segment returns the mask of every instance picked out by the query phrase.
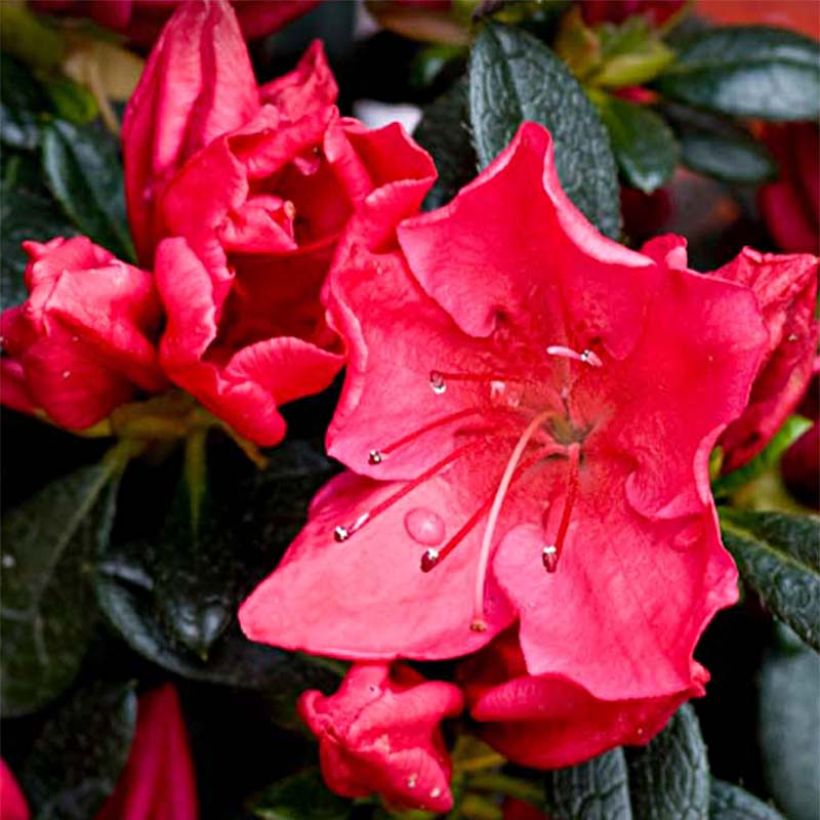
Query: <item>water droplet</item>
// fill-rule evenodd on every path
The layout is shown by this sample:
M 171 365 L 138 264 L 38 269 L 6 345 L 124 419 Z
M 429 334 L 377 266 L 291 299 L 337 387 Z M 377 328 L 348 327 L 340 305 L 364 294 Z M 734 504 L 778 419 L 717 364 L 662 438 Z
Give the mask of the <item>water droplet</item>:
M 425 508 L 414 508 L 405 515 L 404 522 L 405 528 L 410 537 L 418 543 L 428 546 L 438 546 L 445 538 L 445 524 L 442 518 L 435 512 Z
M 422 555 L 420 566 L 422 571 L 426 573 L 430 571 L 438 564 L 440 557 L 439 551 L 433 548 L 429 548 Z
M 64 370 L 61 375 L 63 380 L 68 379 L 71 375 L 71 371 L 69 370 Z
M 349 531 L 346 527 L 339 525 L 334 530 L 334 537 L 335 541 L 340 542 L 344 542 L 351 536 Z
M 542 551 L 542 560 L 544 567 L 548 573 L 553 573 L 557 570 L 558 560 L 558 553 L 555 545 L 545 545 Z
M 490 381 L 490 398 L 494 403 L 510 407 L 518 407 L 521 403 L 523 395 L 523 391 L 520 385 L 514 384 L 499 380 Z
M 368 463 L 371 465 L 377 465 L 383 462 L 384 457 L 382 453 L 378 450 L 371 450 L 368 455 Z
M 796 342 L 799 338 L 798 334 L 792 333 L 788 335 L 787 340 L 787 341 L 792 342 Z
M 8 570 L 16 565 L 16 561 L 13 555 L 9 554 L 4 554 L 2 557 L 2 566 Z
M 446 392 L 447 386 L 443 375 L 437 371 L 431 371 L 429 379 L 431 388 L 436 395 L 440 395 Z
M 418 774 L 411 774 L 407 779 L 407 784 L 408 788 L 413 789 L 417 786 Z
M 685 527 L 676 534 L 672 540 L 672 548 L 678 551 L 686 551 L 690 549 L 697 543 L 701 536 L 702 530 L 699 523 L 695 523 Z
M 430 796 L 432 799 L 436 799 L 441 796 L 442 792 L 442 790 L 438 787 L 434 787 L 430 792 Z

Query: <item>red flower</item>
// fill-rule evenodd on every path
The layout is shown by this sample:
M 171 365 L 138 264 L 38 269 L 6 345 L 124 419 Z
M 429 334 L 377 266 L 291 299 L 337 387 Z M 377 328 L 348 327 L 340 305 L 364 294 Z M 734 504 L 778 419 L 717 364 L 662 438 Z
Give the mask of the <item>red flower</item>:
M 143 695 L 139 699 L 136 732 L 125 768 L 113 793 L 96 816 L 96 820 L 195 820 L 198 816 L 196 786 L 185 726 L 175 688 L 168 684 Z
M 684 0 L 581 0 L 581 8 L 584 20 L 589 25 L 594 25 L 602 23 L 620 23 L 633 16 L 640 15 L 646 17 L 653 26 L 660 26 L 676 13 L 684 4 Z
M 89 17 L 100 25 L 123 33 L 136 43 L 147 46 L 152 43 L 175 8 L 183 3 L 179 0 L 32 0 L 32 5 L 39 11 Z M 321 0 L 232 0 L 243 36 L 251 40 L 274 32 L 295 18 L 308 12 L 318 4 Z
M 435 170 L 429 158 L 396 125 L 370 132 L 356 121 L 341 118 L 334 104 L 338 91 L 319 42 L 312 46 L 294 71 L 257 90 L 244 45 L 229 6 L 217 1 L 208 7 L 194 3 L 176 12 L 151 59 L 126 117 L 125 141 L 129 200 L 137 241 L 146 254 L 162 236 L 155 260 L 156 279 L 169 322 L 161 346 L 161 364 L 170 377 L 243 435 L 264 446 L 278 442 L 285 433 L 278 405 L 327 388 L 343 363 L 336 335 L 327 327 L 319 295 L 338 237 L 353 218 L 367 223 L 370 210 L 414 213 Z M 172 103 L 182 88 L 182 114 Z M 148 191 L 146 217 L 139 211 Z M 204 83 L 214 73 L 212 86 Z
M 447 207 L 402 223 L 391 242 L 386 227 L 378 245 L 352 231 L 340 252 L 327 288 L 331 316 L 349 348 L 347 382 L 328 436 L 328 452 L 365 476 L 348 473 L 334 479 L 313 501 L 308 523 L 276 571 L 242 604 L 241 626 L 252 640 L 348 658 L 448 658 L 473 652 L 516 621 L 529 674 L 563 676 L 601 701 L 670 696 L 690 687 L 692 647 L 714 612 L 737 598 L 735 567 L 720 543 L 708 478 L 709 453 L 723 427 L 743 411 L 768 338 L 753 292 L 732 283 L 664 267 L 601 236 L 572 205 L 558 184 L 548 132 L 527 122 L 507 150 Z
M 759 207 L 770 233 L 779 247 L 790 252 L 807 252 L 816 253 L 820 252 L 820 131 L 815 123 L 788 123 L 776 125 L 768 124 L 763 129 L 763 138 L 770 149 L 779 167 L 779 180 L 760 188 L 758 197 Z
M 812 373 L 814 352 L 818 341 L 818 324 L 814 318 L 817 290 L 818 258 L 810 254 L 775 255 L 765 254 L 746 248 L 734 260 L 713 273 L 715 277 L 747 287 L 754 293 L 765 322 L 768 339 L 765 354 L 754 382 L 748 406 L 739 419 L 731 423 L 718 442 L 724 451 L 723 472 L 729 472 L 741 466 L 761 451 L 796 407 L 804 394 Z M 668 236 L 652 240 L 642 250 L 660 262 L 684 270 L 687 262 L 685 241 L 677 237 Z
M 516 636 L 512 632 L 502 635 L 477 655 L 465 661 L 456 674 L 463 685 L 472 716 L 481 723 L 481 737 L 511 761 L 534 768 L 558 768 L 573 765 L 620 745 L 643 745 L 660 731 L 677 708 L 687 699 L 704 694 L 703 685 L 709 676 L 697 662 L 691 662 L 691 676 L 687 687 L 660 697 L 636 699 L 600 699 L 566 677 L 555 675 L 529 676 Z
M 298 712 L 319 740 L 322 772 L 329 787 L 344 797 L 360 797 L 377 793 L 393 806 L 444 812 L 452 807 L 453 801 L 449 786 L 451 765 L 438 724 L 446 717 L 458 715 L 464 706 L 459 687 L 439 681 L 429 682 L 409 667 L 397 665 L 391 670 L 388 664 L 356 664 L 350 669 L 337 693 L 327 698 L 316 690 L 304 692 L 298 702 Z
M 69 429 L 84 429 L 96 423 L 139 391 L 156 392 L 167 384 L 158 366 L 155 344 L 161 318 L 160 307 L 150 274 L 118 260 L 85 238 L 56 239 L 47 243 L 25 242 L 30 261 L 24 275 L 30 297 L 20 306 L 6 310 L 0 318 L 3 342 L 3 403 L 27 412 L 41 407 L 54 422 Z
M 0 820 L 29 820 L 30 812 L 24 796 L 14 776 L 4 760 L 0 759 Z

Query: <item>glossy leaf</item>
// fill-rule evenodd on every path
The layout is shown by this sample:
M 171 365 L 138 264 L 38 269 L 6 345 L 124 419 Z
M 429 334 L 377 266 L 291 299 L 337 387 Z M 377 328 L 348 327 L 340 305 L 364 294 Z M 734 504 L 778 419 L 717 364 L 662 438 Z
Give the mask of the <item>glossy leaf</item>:
M 817 763 L 820 758 L 820 712 L 818 708 L 818 683 L 820 679 L 820 655 L 807 649 L 795 653 L 777 653 L 764 664 L 760 681 L 760 741 L 767 783 L 776 801 L 790 820 L 816 820 L 820 797 L 820 770 Z
M 108 684 L 98 683 L 78 692 L 44 725 L 26 762 L 21 779 L 25 794 L 37 819 L 84 820 L 94 817 L 114 788 L 127 759 L 136 728 L 137 700 L 133 684 Z
M 657 87 L 666 97 L 700 108 L 734 116 L 778 120 L 802 120 L 813 119 L 820 115 L 820 46 L 812 39 L 788 30 L 757 26 L 743 26 L 706 29 L 693 34 L 680 45 L 677 60 L 658 78 Z
M 413 135 L 416 140 L 434 159 L 438 173 L 438 179 L 425 200 L 425 209 L 437 208 L 449 202 L 459 190 L 477 175 L 478 161 L 470 137 L 468 85 L 464 78 L 457 82 L 444 94 L 424 109 L 423 116 Z
M 26 714 L 39 708 L 62 692 L 74 679 L 86 650 L 96 616 L 94 593 L 89 570 L 95 554 L 108 539 L 115 509 L 116 485 L 109 485 L 112 473 L 108 463 L 84 468 L 47 486 L 26 502 L 5 515 L 2 526 L 3 599 L 2 604 L 2 714 L 6 716 Z
M 546 811 L 564 820 L 606 820 L 610 818 L 650 818 L 654 820 L 697 820 L 708 817 L 709 777 L 706 751 L 694 711 L 689 705 L 684 705 L 673 717 L 665 729 L 645 747 L 640 749 L 616 749 L 577 766 L 549 772 L 545 775 Z
M 781 814 L 775 809 L 740 787 L 718 780 L 712 780 L 710 791 L 709 816 L 710 820 L 784 820 Z
M 618 166 L 626 182 L 631 186 L 649 194 L 663 185 L 673 174 L 679 158 L 679 149 L 673 133 L 660 116 L 647 107 L 631 103 L 618 98 L 601 94 L 595 98 L 604 123 L 607 129 Z
M 523 121 L 530 120 L 546 126 L 554 136 L 557 171 L 567 194 L 585 215 L 604 233 L 615 238 L 620 234 L 620 208 L 616 166 L 606 131 L 596 111 L 578 83 L 562 62 L 540 41 L 523 31 L 494 24 L 487 24 L 479 35 L 472 49 L 469 74 L 470 107 L 473 141 L 482 167 L 487 165 L 508 144 Z
M 119 158 L 116 140 L 97 125 L 79 127 L 58 119 L 44 129 L 42 140 L 42 161 L 46 182 L 63 209 L 81 232 L 125 261 L 132 261 L 135 256 L 125 216 L 122 165 Z
M 766 606 L 789 626 L 807 643 L 816 649 L 820 649 L 820 622 L 817 617 L 820 610 L 820 519 L 814 516 L 803 516 L 771 512 L 757 513 L 726 509 L 721 511 L 721 523 L 724 542 L 736 561 L 743 580 L 758 593 Z
M 39 143 L 42 112 L 48 109 L 48 100 L 41 86 L 22 65 L 3 51 L 0 64 L 0 142 L 7 147 L 31 150 L 35 149 Z

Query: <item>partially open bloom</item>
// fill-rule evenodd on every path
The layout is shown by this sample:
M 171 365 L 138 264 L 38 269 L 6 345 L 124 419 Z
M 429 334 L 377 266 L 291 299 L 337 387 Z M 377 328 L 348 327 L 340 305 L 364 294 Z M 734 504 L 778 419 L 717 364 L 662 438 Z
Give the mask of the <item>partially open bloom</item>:
M 456 676 L 463 686 L 471 714 L 479 722 L 481 737 L 511 761 L 525 766 L 548 769 L 574 765 L 616 746 L 645 744 L 665 725 L 669 718 L 684 701 L 704 693 L 703 685 L 709 676 L 700 665 L 692 661 L 689 686 L 663 696 L 638 699 L 599 699 L 568 678 L 556 675 L 529 676 L 514 631 L 498 637 L 486 648 L 460 665 Z
M 285 433 L 278 407 L 283 403 L 328 387 L 343 362 L 336 335 L 327 327 L 319 294 L 341 231 L 353 220 L 367 221 L 369 209 L 415 211 L 434 169 L 429 158 L 397 125 L 371 131 L 355 121 L 341 118 L 335 104 L 337 89 L 320 44 L 313 44 L 295 70 L 257 90 L 247 53 L 229 5 L 216 3 L 187 5 L 176 12 L 153 54 L 126 116 L 124 135 L 129 213 L 140 254 L 150 256 L 156 246 L 155 269 L 157 284 L 169 320 L 161 346 L 161 362 L 168 375 L 241 434 L 263 445 L 276 444 Z
M 446 658 L 471 653 L 516 622 L 528 674 L 562 676 L 600 701 L 667 697 L 691 687 L 693 647 L 714 611 L 736 600 L 736 570 L 720 541 L 708 476 L 709 455 L 722 429 L 743 411 L 769 339 L 755 294 L 745 286 L 671 267 L 602 237 L 571 204 L 558 183 L 548 132 L 526 122 L 508 148 L 446 208 L 402 222 L 391 239 L 385 227 L 378 243 L 350 232 L 326 287 L 330 314 L 349 349 L 347 381 L 327 439 L 329 452 L 355 471 L 334 478 L 313 500 L 308 523 L 277 569 L 244 603 L 239 618 L 250 639 L 353 659 Z
M 427 681 L 408 666 L 383 664 L 356 664 L 351 668 L 338 691 L 329 698 L 314 690 L 303 693 L 298 704 L 298 712 L 319 741 L 322 772 L 329 787 L 338 794 L 348 797 L 359 797 L 377 793 L 393 806 L 442 812 L 450 810 L 453 801 L 449 786 L 451 766 L 439 725 L 444 718 L 459 714 L 464 706 L 459 687 L 441 681 Z
M 32 5 L 39 11 L 77 16 L 88 16 L 100 25 L 123 33 L 135 43 L 148 46 L 152 43 L 175 8 L 180 4 L 180 0 L 33 0 Z M 321 0 L 233 0 L 242 34 L 250 40 L 276 31 L 291 20 L 309 11 L 318 4 Z
M 152 393 L 162 389 L 167 383 L 159 368 L 156 345 L 161 318 L 160 304 L 150 273 L 120 261 L 85 237 L 67 239 L 57 238 L 45 243 L 29 242 L 24 245 L 30 258 L 24 279 L 30 295 L 22 305 L 6 310 L 0 318 L 4 356 L 2 362 L 3 383 L 2 399 L 5 404 L 24 411 L 43 410 L 53 422 L 69 429 L 84 429 L 107 417 L 111 411 L 141 391 Z
M 5 820 L 29 820 L 30 814 L 27 803 L 14 776 L 5 761 L 0 758 L 0 819 Z
M 185 725 L 176 691 L 172 685 L 166 684 L 139 697 L 136 732 L 125 768 L 114 791 L 94 820 L 196 820 L 198 816 L 196 787 Z

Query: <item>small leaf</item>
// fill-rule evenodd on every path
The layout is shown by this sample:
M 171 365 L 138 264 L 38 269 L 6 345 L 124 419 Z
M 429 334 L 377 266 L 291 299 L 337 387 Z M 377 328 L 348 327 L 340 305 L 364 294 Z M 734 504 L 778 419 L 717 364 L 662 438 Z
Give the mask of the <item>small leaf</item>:
M 88 124 L 95 119 L 99 112 L 98 104 L 91 92 L 82 86 L 68 79 L 60 77 L 51 81 L 45 87 L 58 117 L 78 125 Z
M 251 814 L 264 820 L 302 820 L 309 817 L 313 820 L 344 820 L 351 816 L 353 806 L 350 800 L 340 797 L 329 791 L 317 769 L 308 769 L 274 783 L 254 798 L 250 807 Z
M 97 683 L 79 692 L 56 713 L 43 727 L 26 762 L 21 776 L 22 786 L 36 819 L 83 820 L 94 817 L 114 788 L 127 759 L 136 728 L 137 700 L 133 684 L 107 684 Z
M 192 540 L 187 496 L 180 494 L 155 533 L 134 538 L 132 522 L 121 516 L 122 537 L 114 536 L 98 567 L 97 590 L 101 608 L 125 641 L 137 652 L 169 670 L 192 679 L 281 693 L 284 714 L 291 720 L 294 695 L 312 684 L 321 687 L 337 678 L 312 661 L 247 641 L 240 633 L 234 616 L 240 602 L 255 584 L 273 569 L 282 552 L 305 521 L 308 498 L 331 474 L 330 463 L 303 442 L 290 441 L 272 452 L 268 469 L 242 476 L 236 467 L 210 470 L 210 495 L 203 505 L 196 540 Z M 138 518 L 146 504 L 162 503 L 150 495 L 150 487 L 139 485 L 123 493 L 140 502 L 131 513 Z M 165 492 L 161 486 L 153 490 L 158 497 Z M 146 481 L 156 480 L 150 471 Z
M 561 61 L 540 41 L 523 31 L 494 24 L 487 24 L 479 35 L 472 49 L 469 74 L 470 112 L 474 144 L 482 167 L 490 163 L 509 143 L 523 121 L 530 120 L 546 126 L 554 138 L 557 171 L 566 192 L 583 213 L 606 235 L 616 238 L 620 232 L 620 205 L 616 166 L 606 131 L 597 113 L 578 83 Z
M 545 775 L 546 811 L 561 820 L 589 820 L 593 818 L 650 818 L 654 820 L 697 820 L 708 817 L 709 785 L 708 764 L 704 745 L 693 709 L 687 703 L 676 713 L 663 731 L 643 749 L 616 749 L 577 766 L 549 772 Z
M 820 113 L 820 46 L 812 39 L 788 30 L 756 26 L 744 27 L 720 27 L 697 32 L 682 42 L 676 61 L 657 79 L 657 88 L 667 97 L 707 110 L 739 117 L 751 117 L 773 120 L 805 120 L 817 118 Z
M 467 78 L 462 78 L 447 91 L 424 109 L 422 118 L 414 133 L 414 138 L 434 159 L 438 173 L 438 179 L 426 198 L 424 205 L 428 210 L 442 206 L 451 200 L 461 188 L 477 175 L 478 161 L 470 138 L 468 87 Z
M 64 478 L 48 485 L 25 503 L 6 514 L 2 524 L 3 601 L 2 606 L 2 712 L 5 717 L 30 713 L 54 698 L 73 681 L 85 653 L 96 616 L 93 588 L 90 583 L 89 565 L 97 549 L 108 540 L 115 508 L 116 484 L 106 489 L 113 475 L 108 463 L 83 468 Z
M 718 780 L 712 780 L 710 793 L 709 816 L 710 820 L 785 820 L 782 816 L 773 808 L 740 787 Z
M 115 139 L 97 125 L 79 127 L 57 119 L 43 131 L 42 148 L 42 161 L 47 183 L 66 213 L 83 233 L 125 261 L 132 261 L 135 257 L 125 216 L 122 168 Z
M 679 149 L 673 133 L 660 116 L 648 108 L 610 96 L 599 94 L 594 98 L 608 131 L 618 167 L 629 185 L 649 194 L 663 185 L 673 174 L 679 158 Z
M 724 543 L 735 559 L 744 582 L 757 592 L 767 607 L 794 630 L 807 643 L 816 649 L 820 649 L 820 543 L 820 519 L 814 516 L 803 516 L 771 512 L 754 513 L 730 509 L 721 509 L 721 521 Z
M 605 24 L 599 28 L 602 50 L 602 66 L 590 76 L 589 81 L 592 85 L 600 87 L 617 88 L 644 84 L 654 78 L 673 61 L 675 55 L 663 42 L 645 18 L 640 16 L 631 16 L 619 26 Z
M 760 742 L 767 784 L 776 801 L 790 820 L 816 820 L 820 797 L 820 773 L 817 763 L 820 758 L 820 711 L 818 707 L 818 682 L 820 678 L 820 655 L 805 649 L 795 654 L 778 653 L 764 664 L 760 682 Z

